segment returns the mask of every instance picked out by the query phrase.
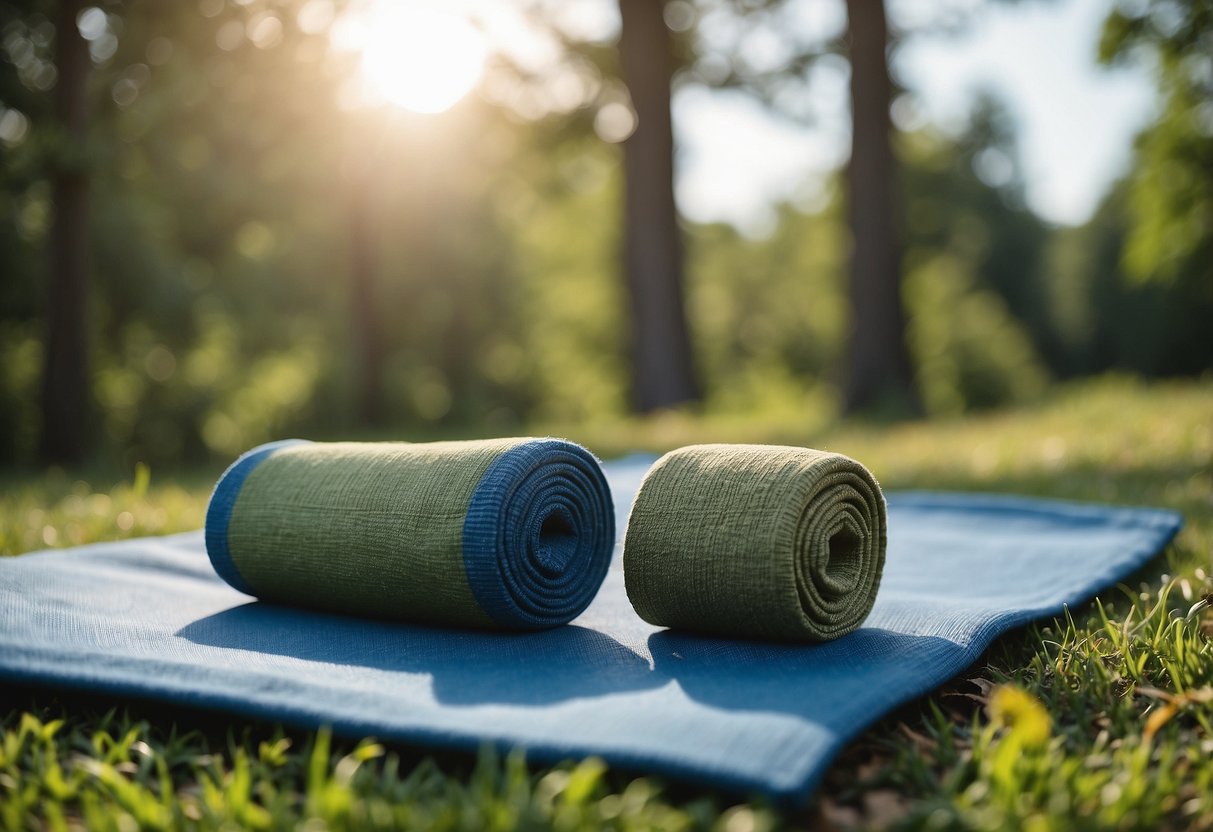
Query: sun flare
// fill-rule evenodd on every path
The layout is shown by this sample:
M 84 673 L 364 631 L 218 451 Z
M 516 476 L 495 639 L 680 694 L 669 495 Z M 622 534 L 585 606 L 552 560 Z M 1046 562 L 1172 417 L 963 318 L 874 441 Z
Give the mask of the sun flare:
M 362 72 L 371 89 L 384 100 L 418 113 L 439 113 L 449 109 L 475 86 L 482 72 L 487 53 L 485 42 L 480 32 L 461 16 L 429 8 L 420 8 L 410 3 L 383 2 L 379 4 L 366 21 L 361 38 Z

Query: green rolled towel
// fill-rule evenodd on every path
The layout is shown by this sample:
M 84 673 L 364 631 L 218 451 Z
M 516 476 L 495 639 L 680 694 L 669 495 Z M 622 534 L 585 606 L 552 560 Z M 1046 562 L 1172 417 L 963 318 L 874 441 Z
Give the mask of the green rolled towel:
M 205 536 L 208 553 L 217 573 L 238 590 L 275 602 L 424 623 L 508 629 L 534 629 L 564 624 L 584 610 L 598 590 L 609 567 L 614 540 L 614 514 L 608 485 L 597 460 L 581 446 L 555 439 L 504 439 L 462 442 L 407 443 L 311 443 L 294 440 L 264 445 L 245 454 L 221 477 L 208 507 Z
M 638 614 L 651 624 L 729 636 L 816 641 L 837 638 L 858 628 L 873 606 L 885 560 L 886 538 L 886 504 L 876 480 L 863 465 L 843 455 L 804 448 L 754 445 L 703 445 L 681 448 L 662 457 L 646 475 L 629 516 L 624 546 L 624 571 L 627 594 Z

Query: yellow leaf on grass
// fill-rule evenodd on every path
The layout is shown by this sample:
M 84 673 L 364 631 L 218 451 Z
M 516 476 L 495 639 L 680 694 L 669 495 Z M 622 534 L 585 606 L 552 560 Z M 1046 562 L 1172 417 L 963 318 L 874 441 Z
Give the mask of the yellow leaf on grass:
M 1041 702 L 1029 693 L 1013 685 L 1002 685 L 990 695 L 989 710 L 992 722 L 997 726 L 1007 729 L 1009 738 L 1022 748 L 1040 748 L 1047 744 L 1051 735 L 1051 717 Z
M 1152 710 L 1146 721 L 1143 733 L 1145 743 L 1151 742 L 1156 733 L 1178 712 L 1179 706 L 1176 701 L 1169 701 Z

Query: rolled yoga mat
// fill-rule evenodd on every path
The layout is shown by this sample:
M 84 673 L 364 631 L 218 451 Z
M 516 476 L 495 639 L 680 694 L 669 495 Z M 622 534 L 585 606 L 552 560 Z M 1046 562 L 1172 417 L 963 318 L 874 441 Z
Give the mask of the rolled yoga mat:
M 232 587 L 261 599 L 287 604 L 424 623 L 505 629 L 538 629 L 564 624 L 580 614 L 595 596 L 607 572 L 614 543 L 614 514 L 609 488 L 597 460 L 581 446 L 557 439 L 503 439 L 478 441 L 421 443 L 313 443 L 293 440 L 260 446 L 242 456 L 221 476 L 207 508 L 205 546 L 216 572 Z
M 839 454 L 794 447 L 750 445 L 701 445 L 682 448 L 663 456 L 645 476 L 629 516 L 624 545 L 624 572 L 627 594 L 637 613 L 650 624 L 721 635 L 822 642 L 856 630 L 873 608 L 884 564 L 887 538 L 885 501 L 875 478 L 861 463 Z

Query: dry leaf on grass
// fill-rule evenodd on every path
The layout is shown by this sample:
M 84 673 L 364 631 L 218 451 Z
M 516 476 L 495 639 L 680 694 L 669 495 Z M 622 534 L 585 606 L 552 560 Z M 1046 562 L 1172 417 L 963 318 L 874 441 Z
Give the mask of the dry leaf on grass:
M 1164 726 L 1178 713 L 1191 705 L 1213 702 L 1213 687 L 1209 686 L 1177 694 L 1155 688 L 1142 686 L 1135 689 L 1136 693 L 1158 700 L 1162 703 L 1150 709 L 1143 731 L 1143 738 L 1146 743 L 1150 743 L 1159 730 Z

